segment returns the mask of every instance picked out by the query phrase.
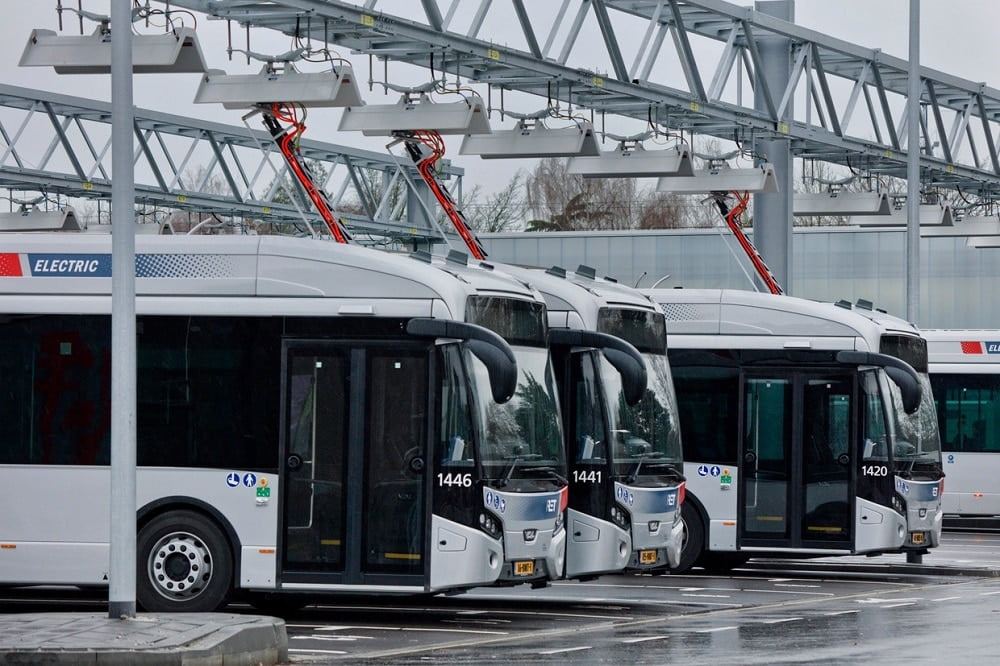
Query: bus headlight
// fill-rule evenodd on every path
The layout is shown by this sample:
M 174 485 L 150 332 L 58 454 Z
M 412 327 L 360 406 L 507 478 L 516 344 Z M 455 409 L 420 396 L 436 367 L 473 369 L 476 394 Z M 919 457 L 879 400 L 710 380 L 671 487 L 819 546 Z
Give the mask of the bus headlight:
M 500 520 L 490 512 L 485 511 L 479 514 L 479 525 L 480 529 L 492 537 L 499 540 L 502 535 L 502 524 Z
M 559 513 L 555 521 L 553 532 L 553 537 L 558 536 L 562 530 L 564 526 L 564 513 Z
M 617 526 L 627 531 L 629 530 L 630 522 L 628 514 L 621 508 L 617 504 L 613 504 L 610 511 L 612 520 Z

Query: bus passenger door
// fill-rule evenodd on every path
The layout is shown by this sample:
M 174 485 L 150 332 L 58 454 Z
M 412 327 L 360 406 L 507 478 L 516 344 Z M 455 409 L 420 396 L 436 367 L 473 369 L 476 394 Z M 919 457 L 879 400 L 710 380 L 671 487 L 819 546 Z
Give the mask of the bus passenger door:
M 428 346 L 381 343 L 288 342 L 285 347 L 283 504 L 283 527 L 280 565 L 281 586 L 321 584 L 357 587 L 372 585 L 423 587 L 426 581 L 425 550 L 428 514 L 425 465 L 428 413 Z
M 853 546 L 852 419 L 853 376 L 822 372 L 744 376 L 745 406 L 740 483 L 742 505 L 739 533 L 739 546 L 791 548 L 849 549 Z
M 318 350 L 293 348 L 287 351 L 283 409 L 285 440 L 283 478 L 283 506 L 284 530 L 282 548 L 282 569 L 286 571 L 343 572 L 345 561 L 345 484 L 349 415 L 349 350 L 326 349 Z

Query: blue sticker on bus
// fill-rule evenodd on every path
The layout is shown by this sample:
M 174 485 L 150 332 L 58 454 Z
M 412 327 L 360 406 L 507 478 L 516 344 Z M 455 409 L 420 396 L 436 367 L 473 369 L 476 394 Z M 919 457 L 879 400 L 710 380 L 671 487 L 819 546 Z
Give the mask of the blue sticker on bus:
M 257 482 L 257 478 L 255 474 L 251 473 L 246 473 L 243 477 L 243 484 L 245 487 L 252 488 L 256 486 Z
M 991 354 L 1000 354 L 1000 342 L 996 341 L 988 341 L 984 343 L 986 348 L 986 353 Z
M 103 254 L 59 254 L 29 253 L 28 258 L 28 264 L 31 275 L 35 277 L 111 277 L 111 255 Z
M 709 475 L 709 467 L 706 465 L 699 465 L 697 471 L 698 475 L 704 477 Z
M 228 486 L 232 488 L 238 487 L 240 484 L 240 477 L 238 473 L 234 472 L 230 472 L 227 476 L 226 481 Z

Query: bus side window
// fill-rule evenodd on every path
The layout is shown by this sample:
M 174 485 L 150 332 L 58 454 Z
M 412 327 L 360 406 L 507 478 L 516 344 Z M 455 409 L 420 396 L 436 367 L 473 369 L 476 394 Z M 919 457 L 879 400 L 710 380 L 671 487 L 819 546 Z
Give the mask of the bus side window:
M 574 460 L 579 463 L 603 463 L 605 459 L 605 446 L 602 440 L 604 425 L 601 415 L 604 408 L 597 382 L 593 355 L 589 353 L 570 354 L 572 366 L 572 403 L 566 407 L 571 410 L 573 432 L 568 435 L 573 437 L 577 448 Z
M 888 455 L 887 446 L 888 437 L 885 418 L 880 397 L 880 391 L 875 374 L 871 372 L 865 372 L 863 378 L 863 389 L 865 396 L 865 417 L 864 444 L 862 455 L 864 460 L 886 460 Z
M 462 379 L 462 367 L 458 350 L 456 345 L 441 346 L 441 400 L 440 427 L 441 465 L 449 467 L 455 466 L 470 467 L 474 464 L 474 453 L 471 436 L 472 420 L 466 384 Z

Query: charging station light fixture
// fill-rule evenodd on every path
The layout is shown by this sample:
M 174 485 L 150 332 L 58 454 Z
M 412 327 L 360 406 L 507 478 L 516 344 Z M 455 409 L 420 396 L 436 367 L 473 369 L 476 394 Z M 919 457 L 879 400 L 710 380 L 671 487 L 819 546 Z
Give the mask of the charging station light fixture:
M 891 215 L 892 207 L 887 193 L 834 191 L 819 193 L 796 193 L 793 198 L 793 216 L 852 216 L 856 215 L 885 216 Z
M 62 209 L 50 211 L 35 209 L 20 211 L 0 213 L 0 231 L 9 232 L 71 231 L 82 231 L 82 226 L 80 221 L 72 207 L 68 206 Z
M 433 130 L 443 135 L 483 134 L 491 132 L 483 100 L 477 95 L 466 96 L 462 101 L 450 103 L 432 102 L 424 92 L 416 98 L 406 93 L 396 104 L 353 106 L 344 107 L 339 126 L 340 131 L 361 131 L 364 136 L 390 136 L 399 131 Z
M 621 145 L 615 150 L 602 152 L 597 157 L 575 157 L 570 160 L 567 173 L 587 178 L 622 178 L 671 177 L 691 178 L 695 175 L 690 152 L 687 148 L 674 148 L 647 150 L 640 144 L 630 145 Z
M 693 176 L 679 176 L 661 177 L 658 181 L 656 189 L 661 192 L 671 192 L 679 194 L 698 194 L 737 191 L 755 193 L 778 193 L 778 188 L 773 165 L 765 163 L 756 167 L 746 168 L 731 168 L 724 166 L 715 168 L 694 170 Z
M 338 65 L 331 70 L 304 73 L 296 70 L 289 62 L 280 70 L 266 64 L 258 74 L 227 75 L 223 70 L 211 69 L 202 78 L 194 99 L 195 103 L 221 103 L 226 109 L 239 109 L 253 106 L 257 104 L 294 101 L 310 107 L 337 107 L 360 106 L 364 104 L 352 67 L 347 64 Z
M 1000 238 L 1000 218 L 992 216 L 990 217 L 969 217 L 955 220 L 952 225 L 930 226 L 921 227 L 920 232 L 921 237 L 989 237 Z
M 459 153 L 465 155 L 479 155 L 482 159 L 572 157 L 582 155 L 596 156 L 601 153 L 592 124 L 588 121 L 577 121 L 575 125 L 559 128 L 548 128 L 541 121 L 532 123 L 522 118 L 514 129 L 506 130 L 495 130 L 488 134 L 471 134 L 464 137 Z
M 58 74 L 106 74 L 111 72 L 111 41 L 110 34 L 102 25 L 92 35 L 61 35 L 48 29 L 33 29 L 19 62 L 19 66 L 52 66 Z M 174 31 L 157 34 L 140 34 L 132 36 L 132 60 L 134 73 L 205 73 L 206 67 L 200 45 L 193 29 L 184 27 Z
M 904 201 L 903 205 L 895 205 L 890 215 L 855 215 L 848 217 L 847 224 L 865 227 L 898 227 L 907 225 L 907 211 Z M 928 226 L 952 226 L 954 222 L 951 206 L 937 203 L 932 204 L 920 204 L 918 212 L 919 223 L 921 227 Z

